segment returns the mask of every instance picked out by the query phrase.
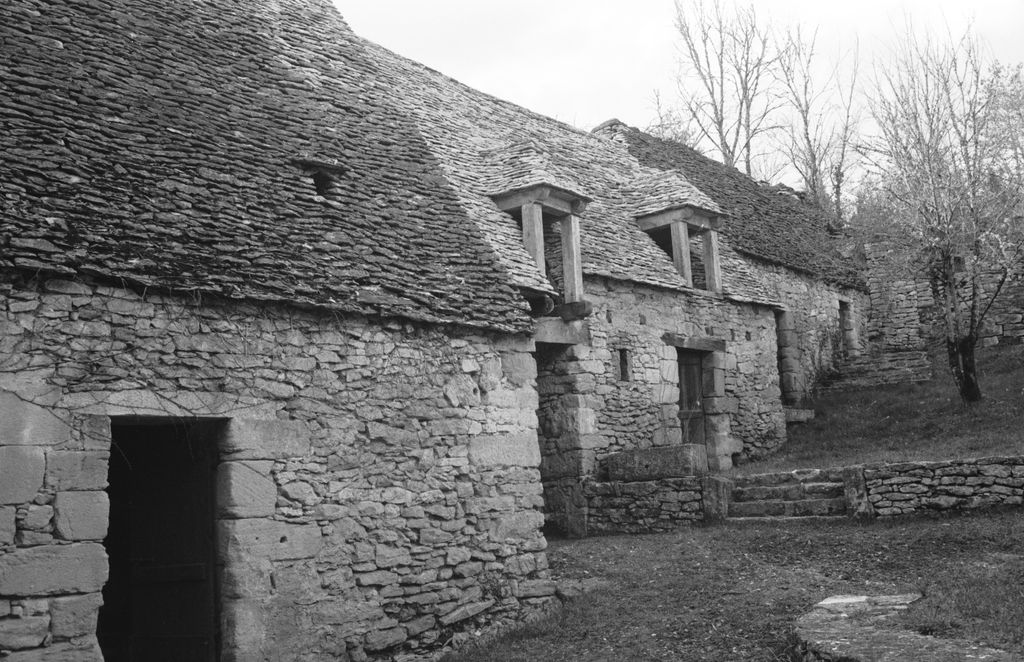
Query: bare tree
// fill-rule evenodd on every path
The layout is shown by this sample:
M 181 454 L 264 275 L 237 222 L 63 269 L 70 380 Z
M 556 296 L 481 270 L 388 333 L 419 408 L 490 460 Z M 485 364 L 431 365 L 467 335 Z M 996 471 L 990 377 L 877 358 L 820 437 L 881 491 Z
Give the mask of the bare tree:
M 691 121 L 677 108 L 665 105 L 662 100 L 659 92 L 655 91 L 653 100 L 656 119 L 643 130 L 648 133 L 657 137 L 677 142 L 688 146 L 697 149 L 699 142 L 693 131 Z
M 903 255 L 904 261 L 916 256 L 916 262 L 929 277 L 941 308 L 949 366 L 963 401 L 970 403 L 982 399 L 975 363 L 975 347 L 987 312 L 1020 261 L 1023 240 L 1019 215 L 1024 187 L 1018 140 L 1024 129 L 1019 106 L 1020 70 L 1008 71 L 987 60 L 976 40 L 968 34 L 954 43 L 939 44 L 916 36 L 910 28 L 891 60 L 876 71 L 875 91 L 871 111 L 880 133 L 869 151 L 897 213 L 895 228 L 916 238 L 917 256 Z M 983 282 L 993 270 L 1001 275 L 986 291 Z
M 777 100 L 770 88 L 773 83 L 772 69 L 776 65 L 777 57 L 769 30 L 760 24 L 753 6 L 736 9 L 727 14 L 717 0 L 676 0 L 676 26 L 682 40 L 681 59 L 683 78 L 680 82 L 680 91 L 686 113 L 693 121 L 699 138 L 708 142 L 720 153 L 725 164 L 736 167 L 740 163 L 748 176 L 753 174 L 754 143 L 758 137 L 773 128 L 769 119 L 777 105 Z
M 855 91 L 858 72 L 857 49 L 853 49 L 848 76 L 842 76 L 838 61 L 823 68 L 817 53 L 817 31 L 807 37 L 799 26 L 787 31 L 782 38 L 777 70 L 790 120 L 785 126 L 778 146 L 801 178 L 809 198 L 832 216 L 837 227 L 842 225 L 844 216 L 842 202 L 851 164 L 852 146 L 859 118 L 855 108 Z

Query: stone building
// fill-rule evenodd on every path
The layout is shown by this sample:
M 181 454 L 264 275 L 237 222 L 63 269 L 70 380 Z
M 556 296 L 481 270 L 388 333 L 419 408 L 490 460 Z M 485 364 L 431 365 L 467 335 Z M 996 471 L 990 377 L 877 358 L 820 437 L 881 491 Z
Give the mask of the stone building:
M 5 92 L 0 101 L 0 483 L 0 647 L 11 660 L 358 660 L 435 647 L 476 627 L 551 601 L 542 523 L 584 535 L 599 503 L 587 499 L 588 484 L 651 472 L 695 476 L 771 451 L 785 439 L 786 405 L 796 405 L 835 356 L 859 350 L 867 294 L 834 256 L 822 221 L 798 200 L 682 148 L 611 121 L 589 134 L 479 92 L 354 36 L 327 0 L 97 0 L 61 3 L 9 0 L 0 6 Z

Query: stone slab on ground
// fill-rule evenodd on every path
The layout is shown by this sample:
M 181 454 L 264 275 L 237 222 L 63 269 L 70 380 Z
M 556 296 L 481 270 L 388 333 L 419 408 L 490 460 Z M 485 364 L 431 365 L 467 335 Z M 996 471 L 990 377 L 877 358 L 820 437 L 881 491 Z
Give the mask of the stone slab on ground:
M 920 598 L 919 594 L 877 596 L 855 595 L 834 596 L 817 603 L 811 611 L 797 620 L 795 630 L 797 659 L 807 662 L 962 662 L 972 660 L 991 662 L 1011 662 L 1013 658 L 1007 652 L 981 646 L 965 640 L 942 639 L 896 628 L 883 623 Z

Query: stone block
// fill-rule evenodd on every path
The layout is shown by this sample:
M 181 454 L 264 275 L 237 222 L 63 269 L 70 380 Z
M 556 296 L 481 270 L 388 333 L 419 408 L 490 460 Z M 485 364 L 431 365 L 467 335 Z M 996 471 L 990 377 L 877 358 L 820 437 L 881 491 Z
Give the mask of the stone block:
M 531 383 L 537 378 L 537 369 L 536 362 L 531 354 L 519 352 L 506 352 L 501 355 L 501 368 L 505 376 L 512 385 L 519 386 Z
M 108 576 L 107 556 L 102 545 L 98 543 L 81 543 L 68 545 L 56 545 L 21 548 L 0 556 L 0 595 L 15 596 L 37 596 L 76 593 L 91 593 L 100 591 Z
M 13 392 L 0 392 L 0 446 L 9 445 L 25 445 L 54 446 L 68 441 L 71 436 L 71 428 L 66 421 L 52 410 L 24 400 Z
M 798 357 L 783 357 L 779 363 L 779 367 L 782 372 L 790 372 L 797 373 L 801 371 L 801 365 Z
M 540 532 L 544 522 L 544 516 L 541 512 L 530 510 L 516 513 L 496 519 L 490 531 L 491 539 L 497 542 L 504 542 L 511 539 L 516 542 L 531 540 L 540 536 Z
M 320 551 L 323 545 L 323 537 L 319 526 L 315 524 L 296 524 L 266 519 L 256 519 L 238 519 L 218 521 L 219 544 L 218 549 L 223 561 L 229 564 L 252 559 L 267 559 L 272 561 L 314 558 Z
M 518 582 L 518 589 L 515 595 L 520 598 L 539 597 L 552 596 L 557 592 L 558 586 L 554 580 L 546 579 L 539 579 L 535 580 L 526 580 Z
M 469 446 L 469 459 L 475 466 L 482 467 L 512 466 L 535 467 L 540 466 L 540 447 L 535 432 L 530 431 L 503 435 L 478 435 L 471 440 Z
M 730 500 L 732 499 L 733 481 L 721 476 L 703 476 L 701 483 L 701 503 L 704 522 L 722 522 L 728 517 Z
M 709 368 L 704 370 L 703 375 L 703 397 L 711 397 L 722 396 L 725 392 L 726 371 L 721 368 Z
M 16 531 L 16 525 L 15 520 L 17 509 L 13 506 L 4 506 L 0 508 L 0 545 L 13 543 Z
M 732 455 L 743 451 L 742 441 L 726 433 L 711 433 L 706 436 L 706 441 L 709 470 L 713 472 L 727 471 L 733 467 Z
M 29 506 L 22 522 L 22 528 L 34 531 L 48 531 L 53 518 L 54 510 L 52 506 L 48 505 L 36 505 L 34 504 Z
M 657 404 L 667 404 L 678 403 L 680 395 L 678 385 L 662 383 L 663 384 L 656 384 L 654 388 L 653 401 Z
M 298 458 L 308 456 L 311 446 L 311 434 L 306 424 L 300 421 L 237 419 L 232 419 L 229 423 L 222 447 L 225 459 L 268 460 Z
M 382 650 L 399 644 L 403 642 L 407 639 L 407 634 L 405 629 L 401 627 L 388 628 L 390 629 L 372 631 L 367 634 L 365 640 L 365 647 L 367 650 L 374 651 Z
M 74 426 L 82 440 L 82 447 L 86 450 L 109 450 L 111 445 L 111 422 L 109 416 L 101 415 L 80 415 L 74 417 Z
M 217 469 L 216 484 L 218 515 L 225 518 L 247 518 L 268 517 L 274 514 L 277 500 L 277 487 L 271 475 L 272 461 L 250 460 L 252 461 L 227 461 L 220 464 Z
M 102 540 L 107 534 L 109 515 L 109 498 L 105 491 L 77 491 L 75 492 L 58 492 L 54 501 L 56 535 L 65 540 Z
M 222 571 L 220 587 L 222 597 L 230 599 L 265 599 L 272 596 L 274 588 L 272 578 L 274 567 L 270 559 L 250 557 L 236 559 L 233 563 L 225 564 Z
M 44 449 L 31 446 L 0 446 L 0 504 L 21 504 L 32 500 L 42 487 L 45 470 L 45 458 Z
M 658 447 L 667 446 L 678 446 L 682 444 L 682 429 L 679 427 L 660 427 L 654 431 L 652 442 L 654 446 Z
M 91 634 L 95 632 L 99 608 L 103 603 L 102 595 L 98 593 L 55 598 L 51 603 L 50 610 L 52 621 L 51 626 L 54 637 L 65 639 Z
M 452 377 L 444 387 L 444 394 L 449 403 L 454 407 L 474 407 L 480 404 L 481 399 L 479 387 L 474 379 L 470 376 L 466 374 L 459 374 Z
M 14 652 L 3 658 L 4 662 L 103 662 L 104 659 L 95 636 L 90 635 L 70 642 L 60 642 L 44 648 Z
M 223 600 L 221 607 L 222 662 L 248 662 L 254 660 L 272 659 L 263 654 L 267 636 L 267 629 L 264 624 L 263 619 L 266 612 L 266 602 L 254 600 Z
M 698 475 L 707 473 L 707 455 L 705 446 L 694 444 L 627 451 L 609 455 L 602 460 L 610 481 L 630 482 L 655 480 L 665 478 Z
M 109 452 L 101 451 L 49 451 L 46 456 L 46 486 L 56 491 L 89 490 L 103 490 L 107 485 Z
M 737 413 L 739 403 L 737 398 L 728 396 L 721 397 L 705 397 L 703 401 L 704 409 L 705 413 L 709 414 L 728 413 Z
M 442 624 L 446 626 L 472 617 L 488 609 L 494 604 L 494 600 L 486 600 L 480 602 L 472 603 L 460 606 L 444 615 L 439 619 Z
M 49 633 L 50 618 L 48 615 L 32 617 L 9 619 L 0 619 L 0 650 L 20 650 L 39 647 Z

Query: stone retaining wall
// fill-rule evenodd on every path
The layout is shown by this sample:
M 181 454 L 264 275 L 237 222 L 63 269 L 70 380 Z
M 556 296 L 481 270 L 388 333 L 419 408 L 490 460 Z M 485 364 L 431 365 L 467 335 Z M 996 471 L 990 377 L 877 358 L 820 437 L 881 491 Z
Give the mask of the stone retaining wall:
M 959 510 L 1024 505 L 1024 461 L 1023 457 L 999 457 L 937 462 L 913 462 L 793 472 L 794 480 L 810 475 L 815 480 L 841 481 L 843 494 L 835 499 L 840 507 L 832 510 L 863 518 L 890 517 L 930 511 Z M 581 526 L 574 535 L 590 535 L 602 533 L 643 533 L 669 530 L 690 523 L 723 519 L 729 511 L 729 502 L 733 500 L 734 480 L 721 476 L 661 477 L 646 480 L 585 480 L 575 505 Z M 785 474 L 771 474 L 772 482 L 758 481 L 758 476 L 743 477 L 746 485 L 776 485 Z M 748 507 L 757 500 L 750 494 L 757 489 L 748 487 L 736 499 Z M 786 515 L 781 511 L 762 514 Z
M 583 493 L 586 500 L 588 534 L 617 533 L 645 533 L 672 530 L 683 524 L 690 524 L 704 520 L 702 501 L 703 490 L 700 478 L 692 476 L 633 482 L 610 482 L 588 481 L 583 485 Z
M 9 660 L 57 659 L 100 660 L 94 631 L 109 562 L 102 543 L 108 527 L 107 467 L 111 448 L 111 424 L 130 416 L 183 424 L 209 420 L 220 461 L 216 470 L 223 661 L 329 658 L 360 660 L 437 646 L 452 635 L 554 600 L 547 572 L 536 426 L 537 395 L 531 342 L 527 339 L 230 302 L 148 295 L 89 282 L 0 280 L 0 650 L 16 650 Z
M 894 516 L 929 510 L 956 510 L 1008 505 L 1021 505 L 1024 501 L 1024 457 L 991 457 L 978 459 L 937 462 L 916 462 L 867 467 L 863 470 L 868 500 L 877 516 Z

